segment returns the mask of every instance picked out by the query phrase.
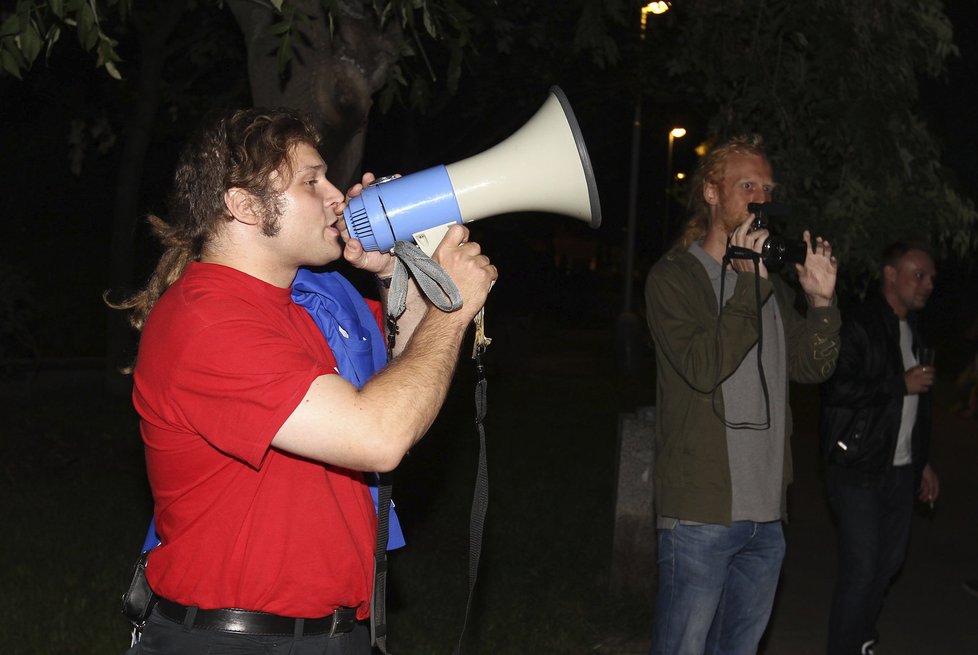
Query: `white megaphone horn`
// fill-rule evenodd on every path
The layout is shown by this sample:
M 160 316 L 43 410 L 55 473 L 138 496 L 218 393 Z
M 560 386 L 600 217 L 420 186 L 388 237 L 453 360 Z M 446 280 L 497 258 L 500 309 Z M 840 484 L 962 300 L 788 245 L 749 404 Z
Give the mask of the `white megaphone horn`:
M 366 187 L 360 195 L 350 200 L 344 214 L 349 234 L 360 241 L 366 250 L 390 251 L 398 240 L 413 240 L 430 256 L 450 225 L 467 223 L 491 216 L 520 211 L 537 211 L 560 214 L 588 222 L 593 229 L 600 226 L 601 214 L 596 182 L 580 129 L 569 103 L 561 89 L 553 86 L 547 101 L 525 125 L 507 139 L 486 151 L 452 164 L 438 166 L 397 178 L 385 178 Z

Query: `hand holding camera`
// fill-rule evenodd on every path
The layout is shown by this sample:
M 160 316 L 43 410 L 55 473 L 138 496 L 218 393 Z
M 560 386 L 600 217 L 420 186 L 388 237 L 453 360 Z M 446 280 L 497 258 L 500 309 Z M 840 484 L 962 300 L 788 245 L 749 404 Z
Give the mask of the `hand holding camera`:
M 781 203 L 749 203 L 747 209 L 754 216 L 732 231 L 726 256 L 736 271 L 753 271 L 753 262 L 737 265 L 738 261 L 760 259 L 757 263 L 759 276 L 767 277 L 766 268 L 775 268 L 787 263 L 795 264 L 801 286 L 811 306 L 820 307 L 831 305 L 833 300 L 837 269 L 837 260 L 832 256 L 829 242 L 820 237 L 812 238 L 808 230 L 800 241 L 770 234 L 768 227 L 770 217 L 787 215 L 789 209 Z
M 732 230 L 729 235 L 725 259 L 729 261 L 732 269 L 740 273 L 748 272 L 755 273 L 764 279 L 768 277 L 766 263 L 763 256 L 763 246 L 769 238 L 769 233 L 766 228 L 755 225 L 755 219 L 751 218 Z
M 784 216 L 789 213 L 788 208 L 780 203 L 768 202 L 770 203 L 749 203 L 746 208 L 753 216 L 746 234 L 756 234 L 754 241 L 761 240 L 762 245 L 759 252 L 765 266 L 769 268 L 776 268 L 785 263 L 804 264 L 809 250 L 808 244 L 803 240 L 794 240 L 776 235 L 771 235 L 768 230 L 770 217 Z M 753 258 L 750 253 L 735 251 L 727 253 L 731 259 Z M 740 246 L 733 243 L 734 234 L 741 229 L 737 228 L 731 235 L 731 245 Z M 763 232 L 763 241 L 760 237 Z

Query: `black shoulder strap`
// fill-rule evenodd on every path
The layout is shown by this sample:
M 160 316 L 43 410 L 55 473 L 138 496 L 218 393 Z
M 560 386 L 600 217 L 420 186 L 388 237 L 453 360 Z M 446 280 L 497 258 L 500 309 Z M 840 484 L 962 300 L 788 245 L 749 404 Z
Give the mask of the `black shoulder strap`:
M 461 297 L 450 277 L 414 244 L 398 240 L 392 251 L 397 256 L 388 303 L 388 359 L 392 358 L 397 332 L 397 319 L 405 309 L 408 272 L 414 276 L 422 292 L 442 311 L 453 311 L 461 306 Z M 483 540 L 484 525 L 488 502 L 488 480 L 485 432 L 483 422 L 486 415 L 486 391 L 487 385 L 482 357 L 488 341 L 476 344 L 474 355 L 478 376 L 475 395 L 476 421 L 480 439 L 480 450 L 478 468 L 470 521 L 469 593 L 463 625 L 454 653 L 459 654 L 472 603 Z M 378 487 L 378 525 L 374 567 L 374 582 L 370 612 L 371 644 L 384 655 L 390 655 L 386 646 L 387 629 L 386 616 L 387 546 L 389 531 L 389 515 L 391 488 L 388 475 L 381 475 Z
M 378 525 L 374 567 L 374 582 L 370 608 L 370 619 L 371 641 L 372 645 L 385 655 L 389 655 L 386 646 L 387 629 L 386 618 L 387 547 L 389 534 L 389 511 L 391 502 L 392 488 L 387 474 L 381 474 L 378 486 Z
M 461 654 L 462 642 L 470 613 L 476 584 L 483 540 L 484 526 L 488 503 L 488 481 L 486 440 L 484 422 L 487 411 L 487 385 L 482 358 L 485 347 L 477 344 L 474 358 L 476 363 L 478 378 L 475 393 L 476 423 L 479 434 L 480 446 L 476 483 L 473 498 L 470 520 L 469 596 L 467 600 L 465 616 L 457 645 L 453 655 Z

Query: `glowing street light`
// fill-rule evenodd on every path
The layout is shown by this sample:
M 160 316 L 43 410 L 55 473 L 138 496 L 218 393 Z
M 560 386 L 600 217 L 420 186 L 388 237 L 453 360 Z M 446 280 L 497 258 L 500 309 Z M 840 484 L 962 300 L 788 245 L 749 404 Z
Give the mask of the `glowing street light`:
M 641 29 L 642 27 L 641 38 L 644 39 L 644 35 L 648 13 L 659 15 L 668 11 L 671 5 L 670 2 L 659 1 L 657 2 L 650 2 L 641 8 Z
M 677 126 L 671 129 L 668 136 L 666 188 L 666 194 L 662 225 L 662 240 L 663 250 L 665 250 L 667 244 L 670 218 L 670 207 L 672 200 L 669 192 L 673 184 L 672 164 L 673 160 L 673 148 L 674 140 L 685 136 L 687 132 L 685 128 Z

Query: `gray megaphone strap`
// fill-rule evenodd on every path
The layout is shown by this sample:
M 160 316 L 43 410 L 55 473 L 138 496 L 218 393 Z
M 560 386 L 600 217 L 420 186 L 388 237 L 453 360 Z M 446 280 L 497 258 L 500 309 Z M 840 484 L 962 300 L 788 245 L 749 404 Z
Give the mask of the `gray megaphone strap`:
M 407 295 L 409 273 L 415 280 L 422 293 L 439 309 L 446 312 L 454 311 L 462 307 L 462 299 L 457 287 L 449 275 L 414 243 L 402 240 L 395 243 L 391 251 L 396 257 L 388 300 L 388 313 L 396 319 L 405 311 Z

